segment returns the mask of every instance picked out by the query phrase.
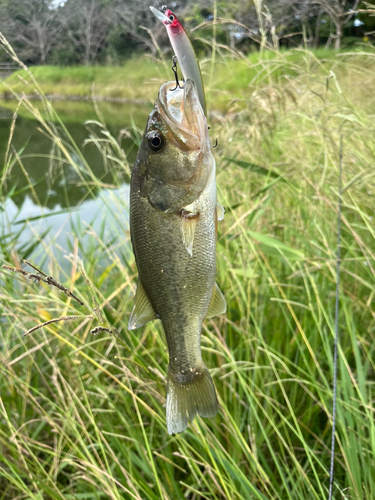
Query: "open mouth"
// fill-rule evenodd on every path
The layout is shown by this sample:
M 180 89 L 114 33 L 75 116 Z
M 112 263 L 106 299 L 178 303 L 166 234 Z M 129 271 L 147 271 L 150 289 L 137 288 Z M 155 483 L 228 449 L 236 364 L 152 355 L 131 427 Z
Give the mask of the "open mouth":
M 178 130 L 179 135 L 183 134 L 191 136 L 189 137 L 201 143 L 207 141 L 208 137 L 208 130 L 205 116 L 200 103 L 198 95 L 196 91 L 195 85 L 191 79 L 184 82 L 180 82 L 180 87 L 176 87 L 176 82 L 168 82 L 161 87 L 159 94 L 159 99 L 164 116 L 172 132 Z
M 177 85 L 175 89 L 170 89 L 166 90 L 167 105 L 168 111 L 172 118 L 180 124 L 182 124 L 184 115 L 184 110 L 185 90 L 183 86 L 183 82 L 179 82 L 181 87 L 177 87 Z

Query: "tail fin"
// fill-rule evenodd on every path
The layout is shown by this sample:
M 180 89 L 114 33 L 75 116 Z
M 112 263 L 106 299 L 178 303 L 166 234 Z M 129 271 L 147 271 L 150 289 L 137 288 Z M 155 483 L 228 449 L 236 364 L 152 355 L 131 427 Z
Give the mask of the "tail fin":
M 192 370 L 187 375 L 179 374 L 177 375 L 170 370 L 168 371 L 167 388 L 167 401 L 166 410 L 167 428 L 169 434 L 175 434 L 184 431 L 187 427 L 187 422 L 188 418 L 192 421 L 197 414 L 203 417 L 213 417 L 217 414 L 218 408 L 218 403 L 214 384 L 210 374 L 203 362 L 200 366 Z

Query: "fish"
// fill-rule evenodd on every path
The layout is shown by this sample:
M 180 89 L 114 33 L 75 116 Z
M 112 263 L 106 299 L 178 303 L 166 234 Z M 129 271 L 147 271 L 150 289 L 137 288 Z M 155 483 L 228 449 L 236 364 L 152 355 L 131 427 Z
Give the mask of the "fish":
M 128 330 L 134 330 L 155 319 L 160 319 L 164 330 L 169 354 L 167 381 L 166 417 L 168 434 L 176 434 L 184 431 L 197 414 L 203 417 L 214 417 L 218 411 L 218 401 L 213 380 L 202 358 L 200 341 L 203 320 L 226 312 L 226 301 L 215 281 L 216 265 L 215 249 L 218 219 L 223 217 L 223 208 L 217 205 L 215 160 L 212 154 L 206 118 L 200 100 L 195 82 L 188 78 L 180 88 L 173 89 L 175 82 L 168 82 L 162 85 L 153 109 L 148 118 L 147 124 L 132 172 L 130 187 L 130 234 L 138 272 L 138 280 L 133 309 L 128 324 Z
M 185 30 L 175 14 L 170 9 L 166 9 L 165 14 L 164 14 L 150 5 L 150 9 L 155 16 L 165 25 L 172 47 L 177 58 L 185 81 L 190 78 L 195 83 L 201 105 L 206 116 L 207 112 L 203 80 L 198 61 L 192 44 Z

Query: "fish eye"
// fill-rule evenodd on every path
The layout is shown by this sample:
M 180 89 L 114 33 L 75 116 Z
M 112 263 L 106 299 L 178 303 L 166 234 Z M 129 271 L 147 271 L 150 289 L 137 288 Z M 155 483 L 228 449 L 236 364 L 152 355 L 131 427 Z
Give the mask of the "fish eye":
M 148 144 L 151 150 L 155 151 L 159 151 L 164 145 L 164 138 L 159 132 L 155 131 L 149 134 L 148 139 Z
M 172 13 L 169 17 L 169 20 L 173 22 L 175 19 L 175 17 Z

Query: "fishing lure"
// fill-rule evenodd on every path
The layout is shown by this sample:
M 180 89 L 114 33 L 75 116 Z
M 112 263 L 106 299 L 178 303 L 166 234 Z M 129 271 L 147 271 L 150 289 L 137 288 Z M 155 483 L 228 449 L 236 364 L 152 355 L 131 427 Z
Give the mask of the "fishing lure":
M 177 58 L 185 81 L 189 79 L 193 81 L 204 113 L 206 116 L 206 108 L 205 95 L 203 81 L 198 61 L 194 49 L 186 32 L 177 17 L 171 10 L 167 9 L 164 14 L 153 7 L 149 8 L 155 16 L 165 25 L 171 44 Z

